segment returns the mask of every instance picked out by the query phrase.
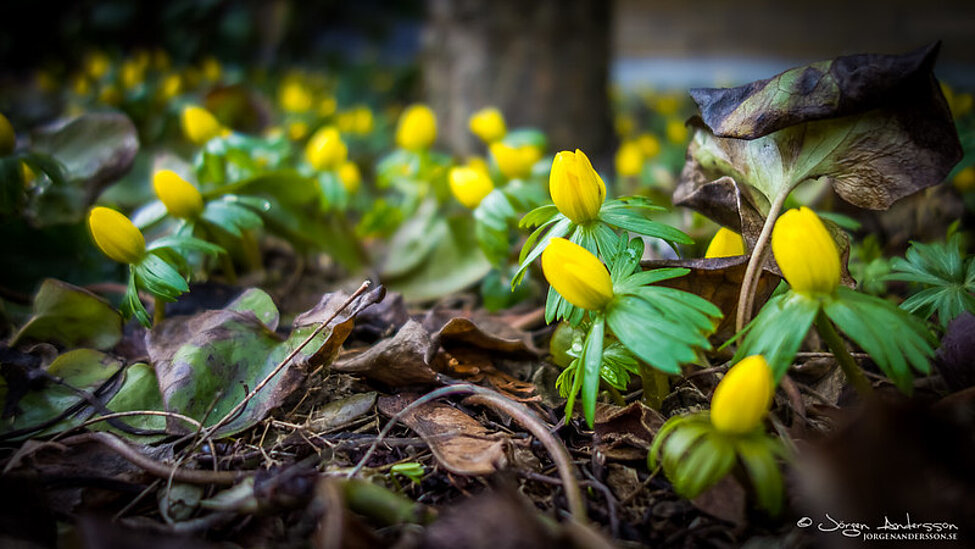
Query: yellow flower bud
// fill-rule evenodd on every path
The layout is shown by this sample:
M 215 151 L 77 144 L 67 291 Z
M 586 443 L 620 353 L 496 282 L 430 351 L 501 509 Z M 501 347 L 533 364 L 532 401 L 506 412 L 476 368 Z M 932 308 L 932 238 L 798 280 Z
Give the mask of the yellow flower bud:
M 144 257 L 146 244 L 143 235 L 127 217 L 115 210 L 104 207 L 96 207 L 91 210 L 88 220 L 89 229 L 98 248 L 107 256 L 116 262 L 131 264 L 138 263 Z
M 332 126 L 326 126 L 316 131 L 309 140 L 306 146 L 305 153 L 306 160 L 317 170 L 330 170 L 335 169 L 342 165 L 347 159 L 347 146 L 342 140 L 338 130 Z
M 153 180 L 153 185 L 156 195 L 165 206 L 171 215 L 178 218 L 189 219 L 197 217 L 204 209 L 203 199 L 199 191 L 191 184 L 174 172 L 169 170 L 162 170 L 155 173 Z
M 772 232 L 772 248 L 775 259 L 781 271 L 793 290 L 804 293 L 832 293 L 838 286 L 840 279 L 840 261 L 838 249 L 831 235 L 817 215 L 808 207 L 786 211 L 776 222 Z
M 614 296 L 612 283 L 609 272 L 600 260 L 586 249 L 564 238 L 552 238 L 542 254 L 542 266 L 545 277 L 560 295 L 575 306 L 590 310 L 602 310 Z
M 279 89 L 278 99 L 279 105 L 285 112 L 300 113 L 310 110 L 313 104 L 313 98 L 311 94 L 305 86 L 301 82 L 294 79 L 291 79 L 284 82 Z
M 959 171 L 953 178 L 952 182 L 956 189 L 962 192 L 967 192 L 975 190 L 975 165 L 970 165 Z
M 0 112 L 0 156 L 4 156 L 14 151 L 16 143 L 16 139 L 14 129 L 6 117 Z
M 636 123 L 633 117 L 629 115 L 621 114 L 616 117 L 615 122 L 615 128 L 618 135 L 625 137 L 629 137 L 634 131 L 636 127 Z
M 110 59 L 104 53 L 98 52 L 90 53 L 84 63 L 86 74 L 94 80 L 98 80 L 102 77 L 107 74 L 111 66 Z
M 550 175 L 549 188 L 552 200 L 561 213 L 577 224 L 587 223 L 597 217 L 606 195 L 606 187 L 600 176 L 593 168 L 588 158 L 582 151 L 577 149 L 575 153 L 568 151 L 559 152 L 554 159 Z
M 756 430 L 761 424 L 771 405 L 775 389 L 773 374 L 764 357 L 760 355 L 753 355 L 743 359 L 732 367 L 717 386 L 712 397 L 710 414 L 711 422 L 717 430 L 731 434 L 745 434 Z
M 306 137 L 309 131 L 309 127 L 307 123 L 303 121 L 295 121 L 288 125 L 288 137 L 294 141 L 299 141 L 305 137 Z
M 144 68 L 142 64 L 136 60 L 128 60 L 121 66 L 120 77 L 122 85 L 125 89 L 131 89 L 141 84 L 144 80 Z
M 24 186 L 29 187 L 36 179 L 36 174 L 26 162 L 20 162 Z
M 198 106 L 191 105 L 184 108 L 181 114 L 181 123 L 184 135 L 192 142 L 197 145 L 203 145 L 211 139 L 225 133 L 225 130 L 216 118 L 206 109 Z
M 721 226 L 711 241 L 705 253 L 705 258 L 717 258 L 737 256 L 745 254 L 744 241 L 740 234 Z
M 109 105 L 116 106 L 120 104 L 122 100 L 122 95 L 116 86 L 112 85 L 107 85 L 100 90 L 98 100 L 103 103 Z
M 318 115 L 324 117 L 331 116 L 336 112 L 337 106 L 337 101 L 333 96 L 328 96 L 323 99 L 319 104 L 318 111 Z
M 501 173 L 508 179 L 517 179 L 526 177 L 531 174 L 532 167 L 541 158 L 541 151 L 534 145 L 523 145 L 516 148 L 500 142 L 490 144 L 490 151 Z
M 203 61 L 201 69 L 203 77 L 208 81 L 212 83 L 219 81 L 221 76 L 222 70 L 221 64 L 213 57 L 208 57 Z
M 361 182 L 361 174 L 357 165 L 352 162 L 346 162 L 338 169 L 338 176 L 345 189 L 349 194 L 353 194 L 359 189 Z
M 168 100 L 180 94 L 182 90 L 182 77 L 178 74 L 170 74 L 164 78 L 160 86 L 160 95 L 164 100 Z
M 639 145 L 633 141 L 629 141 L 623 143 L 618 150 L 615 157 L 616 169 L 619 176 L 626 177 L 631 177 L 639 175 L 642 170 L 644 160 L 642 151 Z
M 666 125 L 665 133 L 669 141 L 674 144 L 683 145 L 687 140 L 689 131 L 683 120 L 677 119 L 669 119 Z
M 486 143 L 492 143 L 499 140 L 505 136 L 507 130 L 504 118 L 500 111 L 496 108 L 492 107 L 488 107 L 480 110 L 473 114 L 469 120 L 469 126 L 471 131 Z
M 468 158 L 466 163 L 466 167 L 474 169 L 479 171 L 489 177 L 490 177 L 490 173 L 488 163 L 484 158 L 480 156 L 475 155 Z
M 655 157 L 660 153 L 661 147 L 659 140 L 653 135 L 645 133 L 641 135 L 637 138 L 637 142 L 645 157 L 649 159 Z
M 408 107 L 399 118 L 396 134 L 396 144 L 402 148 L 409 150 L 422 150 L 430 147 L 436 139 L 437 131 L 435 114 L 427 105 L 416 104 Z
M 449 184 L 455 198 L 470 210 L 476 208 L 484 198 L 493 190 L 494 186 L 487 174 L 474 168 L 468 167 L 453 167 L 449 173 Z
M 372 132 L 374 127 L 374 117 L 372 111 L 366 106 L 361 106 L 354 109 L 355 117 L 353 127 L 353 132 L 359 135 L 366 135 Z
M 72 86 L 73 92 L 78 95 L 86 95 L 90 93 L 91 87 L 89 83 L 87 78 L 83 75 L 78 75 L 73 79 Z

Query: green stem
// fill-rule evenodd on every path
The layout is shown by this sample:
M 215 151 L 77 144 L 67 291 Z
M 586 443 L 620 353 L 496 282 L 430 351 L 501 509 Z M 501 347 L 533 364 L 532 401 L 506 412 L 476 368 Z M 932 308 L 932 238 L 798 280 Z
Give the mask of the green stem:
M 842 339 L 824 312 L 820 310 L 817 315 L 815 323 L 819 334 L 833 354 L 850 383 L 864 399 L 873 396 L 873 388 L 847 349 Z
M 660 410 L 664 399 L 669 393 L 670 387 L 669 378 L 665 373 L 641 363 L 640 366 L 640 373 L 643 390 L 643 395 L 642 400 L 644 404 L 653 409 Z
M 617 389 L 606 382 L 602 379 L 601 383 L 603 387 L 609 394 L 615 404 L 622 407 L 626 405 L 625 399 Z
M 234 286 L 237 282 L 237 274 L 231 257 L 228 250 L 223 253 L 219 254 L 221 265 L 221 269 L 229 284 Z
M 165 302 L 158 297 L 154 296 L 153 319 L 153 325 L 158 326 L 165 318 Z
M 757 283 L 762 273 L 762 268 L 766 262 L 767 250 L 774 224 L 789 193 L 787 190 L 777 195 L 771 203 L 768 216 L 765 221 L 761 232 L 751 253 L 742 282 L 737 308 L 736 323 L 736 332 L 740 332 L 749 321 L 754 307 L 755 292 L 757 287 Z
M 261 271 L 263 267 L 261 257 L 261 253 L 257 239 L 253 230 L 242 230 L 242 244 L 244 256 L 247 263 L 248 271 L 255 272 Z

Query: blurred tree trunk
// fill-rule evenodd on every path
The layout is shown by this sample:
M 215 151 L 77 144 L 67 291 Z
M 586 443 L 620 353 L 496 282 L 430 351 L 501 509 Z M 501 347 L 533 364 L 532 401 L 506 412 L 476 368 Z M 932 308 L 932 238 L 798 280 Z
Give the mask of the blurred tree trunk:
M 510 127 L 535 126 L 547 133 L 552 151 L 580 148 L 595 158 L 608 158 L 614 145 L 608 91 L 608 73 L 610 57 L 610 22 L 612 2 L 608 0 L 428 0 L 428 16 L 424 37 L 423 66 L 427 97 L 439 117 L 440 141 L 455 153 L 468 154 L 480 150 L 475 137 L 468 130 L 467 121 L 470 114 L 488 105 L 500 107 Z

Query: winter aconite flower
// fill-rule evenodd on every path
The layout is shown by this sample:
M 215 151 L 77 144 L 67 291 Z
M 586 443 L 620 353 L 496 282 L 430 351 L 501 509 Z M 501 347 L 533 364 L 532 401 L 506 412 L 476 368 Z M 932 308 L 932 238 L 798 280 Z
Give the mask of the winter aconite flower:
M 284 82 L 279 89 L 278 98 L 279 105 L 285 112 L 300 113 L 310 110 L 313 105 L 313 98 L 309 90 L 299 80 L 291 78 Z
M 500 172 L 508 179 L 517 179 L 527 177 L 531 172 L 533 166 L 541 158 L 541 151 L 534 145 L 511 146 L 500 142 L 490 144 L 490 150 Z
M 745 434 L 754 431 L 762 422 L 770 407 L 774 393 L 775 385 L 772 372 L 764 357 L 760 355 L 752 355 L 735 364 L 725 375 L 715 390 L 712 398 L 710 416 L 712 424 L 721 432 L 733 434 Z
M 486 143 L 493 143 L 504 137 L 507 131 L 505 121 L 502 114 L 497 108 L 492 107 L 488 107 L 478 111 L 472 115 L 469 121 L 470 130 L 482 140 Z
M 105 207 L 96 207 L 91 210 L 88 220 L 89 228 L 96 245 L 106 256 L 119 263 L 136 264 L 144 257 L 146 249 L 146 242 L 141 232 L 126 216 L 115 210 Z
M 203 145 L 211 139 L 220 135 L 227 133 L 227 131 L 214 116 L 214 115 L 204 108 L 197 106 L 191 105 L 184 108 L 181 114 L 181 125 L 185 136 L 193 143 L 197 145 Z
M 553 238 L 543 252 L 541 258 L 543 271 L 546 278 L 559 294 L 575 306 L 589 310 L 602 310 L 613 297 L 613 285 L 608 270 L 600 260 L 586 249 L 564 238 Z
M 667 138 L 671 143 L 681 145 L 685 144 L 689 135 L 689 131 L 685 123 L 679 119 L 671 119 L 666 123 L 665 131 Z
M 644 159 L 642 150 L 639 144 L 634 141 L 627 141 L 622 144 L 616 153 L 615 162 L 618 175 L 624 177 L 631 177 L 639 175 L 642 169 Z
M 817 215 L 808 207 L 786 211 L 776 222 L 772 234 L 772 250 L 781 271 L 794 291 L 805 294 L 830 294 L 838 287 L 840 279 L 840 261 L 838 249 L 831 235 Z
M 316 170 L 332 170 L 338 168 L 346 161 L 348 153 L 347 146 L 343 141 L 337 128 L 330 126 L 326 126 L 315 132 L 306 145 L 305 158 Z
M 429 148 L 435 140 L 437 135 L 436 116 L 428 106 L 420 104 L 415 104 L 406 108 L 400 117 L 396 132 L 396 144 L 404 149 L 415 151 Z
M 346 191 L 350 194 L 354 194 L 358 189 L 361 183 L 361 174 L 357 164 L 353 162 L 345 162 L 338 168 L 338 175 L 339 179 Z
M 156 195 L 166 207 L 169 214 L 176 218 L 187 219 L 194 219 L 203 212 L 204 206 L 202 196 L 198 190 L 190 183 L 171 170 L 162 170 L 155 173 L 153 180 L 153 185 Z
M 705 258 L 719 258 L 737 256 L 745 254 L 744 242 L 740 234 L 724 227 L 721 227 L 710 242 L 705 254 Z
M 0 112 L 0 155 L 6 155 L 13 152 L 16 143 L 15 134 L 12 126 L 5 116 Z
M 453 167 L 449 173 L 449 182 L 451 190 L 456 199 L 469 209 L 475 209 L 480 203 L 494 188 L 493 184 L 487 174 L 474 168 L 468 167 Z
M 583 224 L 596 218 L 606 196 L 606 187 L 600 176 L 593 168 L 588 158 L 582 151 L 577 149 L 574 153 L 569 151 L 562 151 L 556 155 L 551 170 L 549 188 L 553 202 L 561 213 L 577 224 Z

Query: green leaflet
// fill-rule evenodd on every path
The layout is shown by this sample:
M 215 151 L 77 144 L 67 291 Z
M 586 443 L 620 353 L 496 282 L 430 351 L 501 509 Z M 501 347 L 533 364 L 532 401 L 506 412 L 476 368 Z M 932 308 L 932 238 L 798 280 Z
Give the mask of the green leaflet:
M 768 301 L 759 313 L 735 338 L 745 335 L 736 352 L 732 362 L 737 362 L 748 356 L 759 354 L 763 355 L 772 369 L 777 383 L 789 368 L 820 307 L 819 301 L 794 292 L 790 291 Z

